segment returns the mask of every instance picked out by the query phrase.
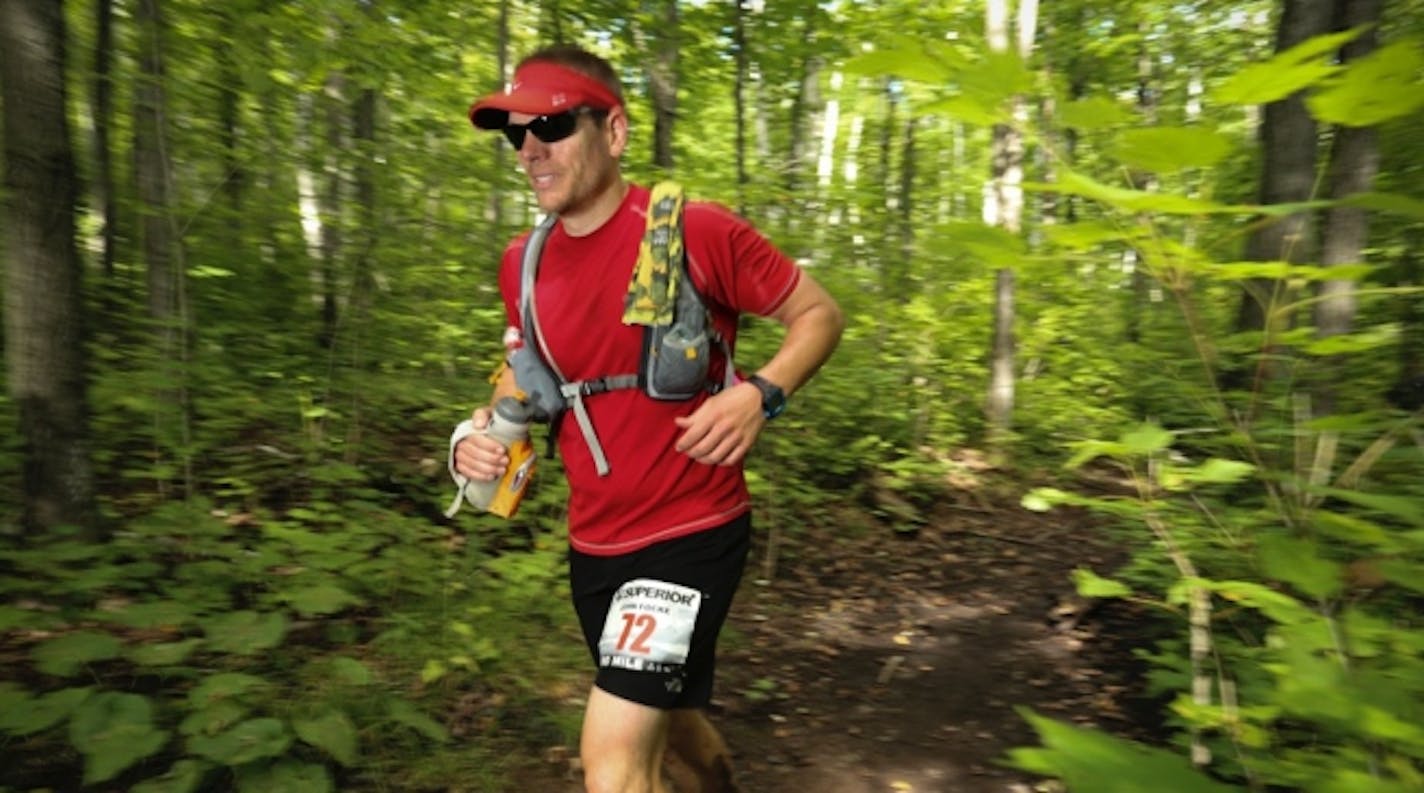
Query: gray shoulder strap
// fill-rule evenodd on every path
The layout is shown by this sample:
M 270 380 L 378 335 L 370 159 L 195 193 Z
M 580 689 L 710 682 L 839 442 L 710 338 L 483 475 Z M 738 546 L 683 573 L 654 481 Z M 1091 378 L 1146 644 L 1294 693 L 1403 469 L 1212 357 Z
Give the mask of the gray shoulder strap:
M 562 383 L 567 380 L 552 361 L 543 345 L 542 337 L 539 331 L 534 299 L 535 285 L 540 258 L 545 242 L 557 220 L 557 216 L 551 213 L 534 227 L 526 241 L 521 263 L 520 300 L 520 312 L 523 335 L 526 344 L 533 342 L 540 358 Z

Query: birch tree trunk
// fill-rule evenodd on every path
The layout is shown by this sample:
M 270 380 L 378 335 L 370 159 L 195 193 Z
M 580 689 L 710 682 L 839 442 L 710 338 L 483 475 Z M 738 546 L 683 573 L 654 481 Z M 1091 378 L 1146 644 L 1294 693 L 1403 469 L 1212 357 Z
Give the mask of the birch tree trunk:
M 989 445 L 1002 446 L 1011 430 L 1015 395 L 1014 277 L 1011 270 L 1002 269 L 996 274 L 993 327 L 990 354 L 990 379 L 986 400 Z M 986 223 L 1017 233 L 1021 230 L 1023 210 L 1023 167 L 1024 153 L 1022 136 L 1014 126 L 999 124 L 993 130 L 990 177 L 985 186 L 983 218 Z M 988 0 L 986 7 L 986 37 L 991 51 L 1008 52 L 1013 35 L 1013 47 L 1026 62 L 1032 53 L 1037 21 L 1037 0 L 1021 0 L 1018 8 L 1017 23 L 1011 32 L 1009 0 Z M 1021 98 L 1015 98 L 1013 112 L 1017 123 L 1025 120 L 1026 108 Z
M 7 390 L 17 408 L 23 460 L 23 529 L 40 532 L 65 525 L 97 529 L 88 422 L 82 332 L 81 269 L 75 242 L 75 210 L 78 188 L 67 113 L 63 4 L 58 0 L 0 0 L 0 87 L 3 91 L 5 290 L 4 334 Z

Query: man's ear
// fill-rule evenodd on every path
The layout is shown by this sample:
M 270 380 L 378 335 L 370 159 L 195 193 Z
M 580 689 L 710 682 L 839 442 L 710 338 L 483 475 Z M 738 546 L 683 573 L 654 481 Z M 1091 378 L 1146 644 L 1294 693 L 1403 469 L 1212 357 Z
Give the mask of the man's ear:
M 628 118 L 625 108 L 621 106 L 616 106 L 608 111 L 604 133 L 608 142 L 610 153 L 614 158 L 619 158 L 627 147 L 628 139 Z

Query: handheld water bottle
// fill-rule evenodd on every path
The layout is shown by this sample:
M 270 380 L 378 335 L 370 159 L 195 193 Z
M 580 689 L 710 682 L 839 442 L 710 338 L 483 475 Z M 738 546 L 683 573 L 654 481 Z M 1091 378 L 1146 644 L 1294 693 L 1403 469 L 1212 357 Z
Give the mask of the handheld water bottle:
M 452 438 L 450 471 L 460 489 L 447 515 L 451 517 L 457 512 L 462 500 L 477 508 L 501 517 L 510 518 L 516 512 L 534 472 L 536 459 L 529 437 L 529 426 L 533 411 L 526 401 L 507 395 L 496 402 L 485 429 L 475 429 L 469 421 L 463 422 Z M 473 433 L 482 433 L 494 439 L 505 447 L 510 461 L 501 478 L 487 481 L 467 479 L 455 471 L 453 465 L 453 448 L 460 440 Z

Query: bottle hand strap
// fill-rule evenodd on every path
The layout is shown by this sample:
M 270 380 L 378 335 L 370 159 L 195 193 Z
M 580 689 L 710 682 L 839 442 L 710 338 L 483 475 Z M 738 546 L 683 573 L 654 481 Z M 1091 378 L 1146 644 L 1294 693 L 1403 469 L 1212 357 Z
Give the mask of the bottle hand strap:
M 444 513 L 447 518 L 453 518 L 459 511 L 465 499 L 469 480 L 457 471 L 455 465 L 455 448 L 463 439 L 482 431 L 475 428 L 472 420 L 466 419 L 456 426 L 451 436 L 449 448 L 448 467 L 451 477 L 458 488 L 454 500 Z

